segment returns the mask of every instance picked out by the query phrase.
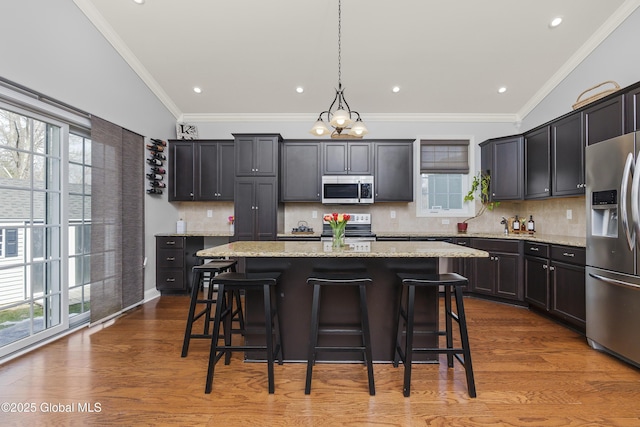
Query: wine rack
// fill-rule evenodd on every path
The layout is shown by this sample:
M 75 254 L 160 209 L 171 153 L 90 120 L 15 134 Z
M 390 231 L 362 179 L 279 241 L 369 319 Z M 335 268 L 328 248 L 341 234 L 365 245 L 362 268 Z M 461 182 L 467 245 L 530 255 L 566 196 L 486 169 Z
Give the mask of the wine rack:
M 149 157 L 145 160 L 149 166 L 149 171 L 146 175 L 149 182 L 149 187 L 146 191 L 147 194 L 154 195 L 163 195 L 163 189 L 167 187 L 164 179 L 166 172 L 164 166 L 164 162 L 166 159 L 165 150 L 167 146 L 167 142 L 159 139 L 150 138 L 151 144 L 147 144 L 146 147 L 149 153 Z

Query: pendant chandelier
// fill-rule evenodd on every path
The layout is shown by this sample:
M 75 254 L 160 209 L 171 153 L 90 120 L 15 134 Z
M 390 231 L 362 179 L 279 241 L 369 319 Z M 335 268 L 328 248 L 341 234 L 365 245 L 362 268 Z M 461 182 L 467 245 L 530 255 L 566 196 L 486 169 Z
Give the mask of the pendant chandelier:
M 324 136 L 331 134 L 331 138 L 361 138 L 369 132 L 361 119 L 360 114 L 356 111 L 351 110 L 344 96 L 344 90 L 341 83 L 341 0 L 338 3 L 338 87 L 334 98 L 328 110 L 321 112 L 316 122 L 310 131 L 310 133 L 316 136 Z M 332 131 L 328 128 L 323 119 L 323 116 L 334 130 Z

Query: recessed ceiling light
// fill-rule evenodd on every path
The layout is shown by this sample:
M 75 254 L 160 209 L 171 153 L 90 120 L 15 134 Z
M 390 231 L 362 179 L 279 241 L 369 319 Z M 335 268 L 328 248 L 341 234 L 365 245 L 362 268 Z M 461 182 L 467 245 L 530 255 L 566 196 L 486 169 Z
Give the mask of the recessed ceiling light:
M 300 94 L 304 92 L 304 88 L 300 86 L 299 86 L 297 87 L 296 88 L 296 92 Z
M 503 94 L 501 93 L 505 93 L 507 90 L 507 88 L 503 86 L 504 87 L 500 87 L 498 90 L 498 93 Z
M 395 86 L 392 88 L 392 92 L 394 93 L 398 93 L 400 91 L 400 87 L 399 86 Z
M 203 91 L 202 90 L 201 88 L 196 86 L 196 87 L 193 88 L 193 91 L 198 94 L 199 94 Z
M 549 23 L 550 28 L 554 28 L 558 26 L 562 23 L 563 20 L 562 17 L 556 17 Z
M 140 4 L 144 4 L 145 2 L 145 0 L 133 0 L 135 3 Z

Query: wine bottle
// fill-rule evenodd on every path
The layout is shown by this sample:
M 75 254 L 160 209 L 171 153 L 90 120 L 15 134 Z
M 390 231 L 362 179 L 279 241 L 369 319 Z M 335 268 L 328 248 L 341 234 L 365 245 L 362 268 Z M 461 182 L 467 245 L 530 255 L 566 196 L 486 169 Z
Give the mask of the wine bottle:
M 165 141 L 158 139 L 151 138 L 151 141 L 156 145 L 165 146 L 167 145 L 166 141 Z
M 150 180 L 160 181 L 163 180 L 163 175 L 150 173 L 145 175 L 148 176 L 146 177 Z
M 153 166 L 162 166 L 162 162 L 159 160 L 155 158 L 148 158 L 147 161 L 147 163 Z
M 153 157 L 160 160 L 166 160 L 166 156 L 163 154 L 158 152 L 154 152 Z
M 153 173 L 158 174 L 165 174 L 166 172 L 167 171 L 163 168 L 156 167 L 152 167 L 151 170 Z
M 147 194 L 163 194 L 162 190 L 160 189 L 155 188 L 151 188 L 146 190 Z
M 166 188 L 166 183 L 157 181 L 150 181 L 149 183 L 150 187 L 159 188 Z
M 146 145 L 147 149 L 148 149 L 155 152 L 160 152 L 164 151 L 164 146 L 152 144 L 148 144 Z

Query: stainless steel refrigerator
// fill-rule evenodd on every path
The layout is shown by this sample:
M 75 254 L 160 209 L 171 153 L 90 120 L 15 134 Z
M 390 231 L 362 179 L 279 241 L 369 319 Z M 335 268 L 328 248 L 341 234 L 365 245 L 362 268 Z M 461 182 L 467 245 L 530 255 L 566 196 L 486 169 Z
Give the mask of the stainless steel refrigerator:
M 640 138 L 640 131 L 587 146 L 585 155 L 587 220 L 586 247 L 586 335 L 589 343 L 593 348 L 608 352 L 640 368 L 640 275 L 639 269 L 640 243 Z

